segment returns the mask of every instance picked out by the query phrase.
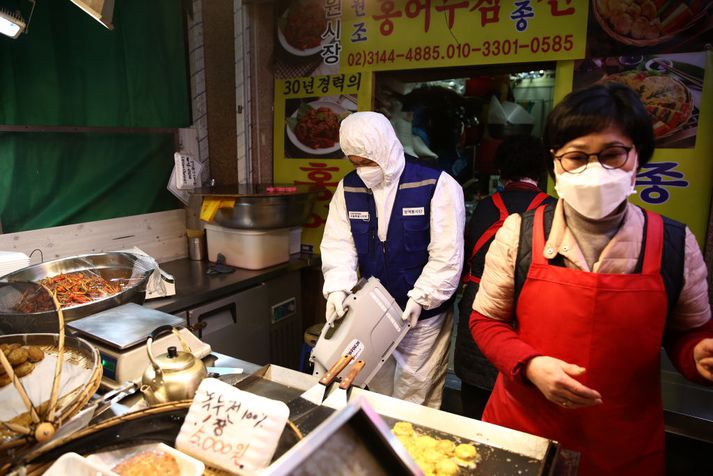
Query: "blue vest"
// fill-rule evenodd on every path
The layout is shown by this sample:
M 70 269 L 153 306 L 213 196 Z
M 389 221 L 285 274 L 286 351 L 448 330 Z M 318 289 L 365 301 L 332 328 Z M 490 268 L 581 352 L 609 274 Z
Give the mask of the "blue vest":
M 344 177 L 344 194 L 352 233 L 358 256 L 358 264 L 361 277 L 366 278 L 373 276 L 377 277 L 403 310 L 408 300 L 407 292 L 412 289 L 428 260 L 428 246 L 430 242 L 430 205 L 441 171 L 415 163 L 407 162 L 401 175 L 387 232 L 387 241 L 381 242 L 378 236 L 378 228 L 375 204 L 371 190 L 367 188 L 354 170 Z M 451 299 L 437 308 L 423 311 L 420 318 L 429 318 L 442 312 L 451 304 Z

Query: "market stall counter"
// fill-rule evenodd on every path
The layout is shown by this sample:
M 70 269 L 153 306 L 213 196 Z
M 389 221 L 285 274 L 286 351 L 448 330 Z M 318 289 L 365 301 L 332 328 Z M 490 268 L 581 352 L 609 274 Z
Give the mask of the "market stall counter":
M 403 462 L 398 474 L 420 474 L 421 469 L 414 464 L 432 464 L 430 474 L 436 474 L 436 462 L 426 462 L 419 453 L 440 457 L 458 463 L 456 474 L 516 474 L 520 475 L 575 474 L 576 464 L 559 465 L 561 450 L 557 442 L 403 401 L 358 388 L 352 388 L 348 398 L 349 405 L 339 410 L 325 408 L 322 418 L 304 427 L 299 420 L 286 425 L 268 470 L 269 474 L 287 474 L 300 467 L 299 474 L 324 474 L 324 464 L 315 465 L 310 456 L 323 446 L 314 442 L 328 440 L 336 443 L 337 435 L 345 445 L 347 440 L 355 452 L 368 453 L 374 465 L 391 467 L 395 458 Z M 191 402 L 181 401 L 153 406 L 147 409 L 107 418 L 62 440 L 34 449 L 16 461 L 16 467 L 24 465 L 28 474 L 40 474 L 64 454 L 74 452 L 84 456 L 143 443 L 161 443 L 174 446 Z M 213 353 L 204 360 L 209 367 L 243 369 L 242 373 L 226 373 L 217 378 L 241 390 L 288 403 L 315 384 L 316 377 L 275 365 L 263 366 Z M 330 474 L 347 474 L 350 465 L 339 465 L 331 457 Z M 205 474 L 222 474 L 207 467 Z M 436 451 L 436 444 L 443 448 L 440 453 Z M 338 391 L 330 387 L 330 393 Z

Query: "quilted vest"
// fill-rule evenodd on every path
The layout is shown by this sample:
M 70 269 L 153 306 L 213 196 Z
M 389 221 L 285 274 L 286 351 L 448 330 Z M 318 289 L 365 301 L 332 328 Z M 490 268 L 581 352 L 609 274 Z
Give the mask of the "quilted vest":
M 387 233 L 387 240 L 383 243 L 378 236 L 378 226 L 375 203 L 371 190 L 367 188 L 354 170 L 344 177 L 344 193 L 351 230 L 358 256 L 358 266 L 361 277 L 366 278 L 373 276 L 377 277 L 403 310 L 408 300 L 407 292 L 412 289 L 428 260 L 428 246 L 430 242 L 430 205 L 441 171 L 413 162 L 407 162 L 400 178 Z M 441 313 L 451 304 L 452 299 L 437 308 L 423 311 L 419 319 L 431 317 Z

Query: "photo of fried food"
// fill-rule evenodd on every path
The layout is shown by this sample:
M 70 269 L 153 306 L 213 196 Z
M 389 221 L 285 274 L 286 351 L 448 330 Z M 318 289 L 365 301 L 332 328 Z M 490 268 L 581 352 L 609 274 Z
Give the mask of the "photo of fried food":
M 0 388 L 1 388 L 11 383 L 11 379 L 10 379 L 9 375 L 5 374 L 1 374 L 3 375 L 0 375 Z

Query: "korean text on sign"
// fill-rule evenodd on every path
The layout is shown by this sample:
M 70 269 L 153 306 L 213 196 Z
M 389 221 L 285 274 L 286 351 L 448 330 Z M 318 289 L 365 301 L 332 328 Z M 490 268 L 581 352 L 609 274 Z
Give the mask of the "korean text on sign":
M 176 441 L 177 448 L 210 464 L 232 472 L 251 472 L 269 465 L 288 417 L 290 411 L 284 402 L 276 401 L 240 390 L 216 379 L 208 378 L 203 381 L 198 389 Z

